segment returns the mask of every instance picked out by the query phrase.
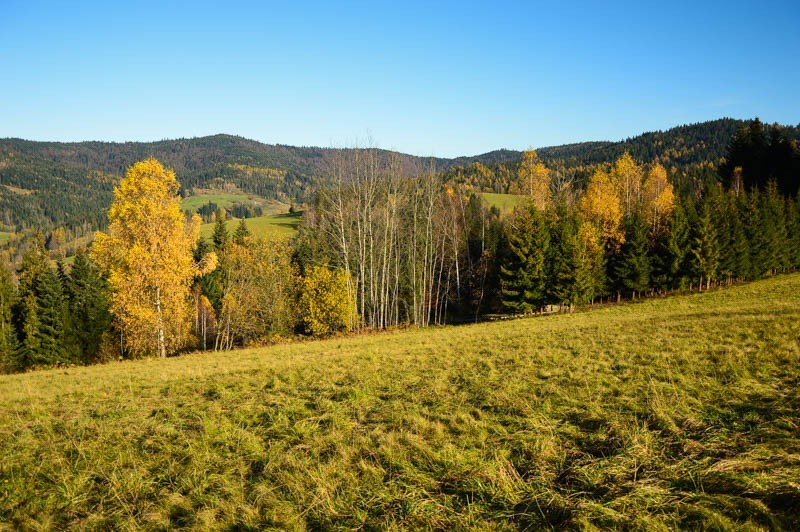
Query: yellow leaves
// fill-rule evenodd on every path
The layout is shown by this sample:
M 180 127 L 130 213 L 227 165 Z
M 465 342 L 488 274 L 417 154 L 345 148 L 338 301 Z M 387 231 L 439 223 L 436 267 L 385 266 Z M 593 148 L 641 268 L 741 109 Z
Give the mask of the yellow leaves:
M 623 216 L 622 204 L 619 197 L 617 188 L 613 182 L 610 175 L 602 170 L 597 169 L 590 179 L 579 206 L 584 220 L 595 223 L 602 239 L 610 248 L 618 248 L 624 241 L 624 232 L 621 224 Z
M 137 354 L 150 354 L 163 350 L 171 354 L 183 346 L 187 338 L 190 313 L 187 302 L 189 286 L 198 269 L 193 262 L 192 251 L 199 229 L 199 219 L 188 223 L 180 208 L 179 185 L 173 171 L 166 169 L 153 158 L 133 164 L 114 191 L 114 201 L 109 211 L 109 233 L 98 232 L 92 250 L 93 257 L 107 273 L 112 294 L 111 307 L 119 327 L 123 332 L 127 348 Z M 209 258 L 202 267 L 214 269 L 216 258 Z
M 616 189 L 625 212 L 630 213 L 638 202 L 640 198 L 643 176 L 643 170 L 633 159 L 628 152 L 625 152 L 614 164 L 610 173 L 610 181 Z
M 658 231 L 665 226 L 674 208 L 674 193 L 672 185 L 669 183 L 666 170 L 659 163 L 652 167 L 648 173 L 644 186 L 641 209 L 644 220 L 654 231 Z
M 618 248 L 624 241 L 624 232 L 621 224 L 624 214 L 639 214 L 653 231 L 658 231 L 665 227 L 674 207 L 674 190 L 668 179 L 666 170 L 662 165 L 656 164 L 645 173 L 626 151 L 614 164 L 611 171 L 607 173 L 599 169 L 592 175 L 580 203 L 580 208 L 584 218 L 597 224 L 603 240 L 612 248 Z
M 313 336 L 323 336 L 352 327 L 356 318 L 355 302 L 348 287 L 348 279 L 346 273 L 341 270 L 332 271 L 325 267 L 313 266 L 306 273 L 300 283 L 300 316 L 305 327 Z
M 523 193 L 530 195 L 533 203 L 536 208 L 541 211 L 547 210 L 550 206 L 550 172 L 538 157 L 538 155 L 535 150 L 530 149 L 524 152 L 518 168 L 518 178 L 517 189 Z

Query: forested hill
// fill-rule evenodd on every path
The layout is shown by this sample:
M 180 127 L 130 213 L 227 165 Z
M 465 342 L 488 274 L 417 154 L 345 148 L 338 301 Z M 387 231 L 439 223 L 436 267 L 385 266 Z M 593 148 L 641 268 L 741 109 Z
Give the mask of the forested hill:
M 782 137 L 797 142 L 800 138 L 800 126 L 770 126 L 767 130 L 759 121 L 724 118 L 717 120 L 675 127 L 667 130 L 651 132 L 616 142 L 602 141 L 586 142 L 549 147 L 536 148 L 537 153 L 546 166 L 570 181 L 583 183 L 598 166 L 608 165 L 627 152 L 636 160 L 644 164 L 659 163 L 666 167 L 674 184 L 681 186 L 709 178 L 728 178 L 717 171 L 725 162 L 729 147 L 738 134 L 757 125 L 757 129 L 767 137 L 778 131 Z M 467 183 L 480 190 L 491 192 L 506 193 L 515 176 L 520 153 L 516 151 L 516 157 L 509 157 L 505 161 L 495 160 L 470 161 L 447 170 L 448 177 L 458 182 Z M 768 159 L 775 154 L 762 154 Z M 758 176 L 764 180 L 770 176 Z M 769 144 L 768 137 L 763 143 Z
M 554 163 L 568 167 L 612 162 L 627 151 L 635 160 L 647 163 L 658 161 L 664 165 L 684 166 L 703 163 L 719 164 L 725 156 L 728 146 L 739 128 L 749 122 L 727 118 L 718 120 L 676 127 L 663 131 L 649 132 L 617 142 L 589 142 L 544 148 L 537 150 L 541 158 L 547 163 Z
M 32 228 L 51 229 L 58 226 L 98 228 L 103 225 L 114 185 L 130 165 L 149 156 L 155 157 L 173 169 L 185 190 L 232 184 L 245 192 L 286 201 L 309 200 L 331 168 L 341 149 L 271 145 L 231 135 L 215 135 L 201 138 L 126 143 L 92 142 L 69 143 L 0 139 L 0 230 L 15 231 Z M 751 122 L 724 118 L 718 120 L 647 133 L 618 142 L 588 142 L 538 149 L 539 155 L 550 168 L 580 179 L 585 178 L 594 166 L 616 160 L 625 150 L 641 163 L 660 162 L 670 170 L 671 176 L 717 171 L 737 130 Z M 434 168 L 473 183 L 482 189 L 504 192 L 503 185 L 515 171 L 521 152 L 510 150 L 497 150 L 480 155 L 450 159 L 395 154 L 405 175 Z M 782 129 L 792 138 L 800 139 L 800 128 L 789 126 Z
M 134 162 L 152 156 L 174 169 L 184 189 L 212 187 L 230 182 L 244 191 L 265 197 L 294 201 L 308 199 L 329 170 L 341 149 L 271 145 L 231 135 L 215 135 L 207 137 L 143 143 L 82 142 L 78 143 L 40 142 L 17 139 L 0 139 L 0 196 L 0 229 L 49 228 L 62 225 L 75 226 L 89 223 L 95 228 L 102 223 L 111 200 L 114 184 Z M 431 169 L 444 170 L 453 166 L 475 162 L 498 163 L 519 158 L 519 152 L 501 150 L 482 155 L 452 159 L 413 156 L 396 152 L 403 175 L 412 175 L 418 171 Z

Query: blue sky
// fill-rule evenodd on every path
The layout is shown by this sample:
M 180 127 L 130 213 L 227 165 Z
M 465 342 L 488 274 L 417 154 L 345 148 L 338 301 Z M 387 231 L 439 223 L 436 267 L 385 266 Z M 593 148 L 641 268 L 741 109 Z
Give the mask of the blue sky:
M 44 140 L 153 140 L 230 133 L 270 143 L 329 146 L 365 145 L 369 138 L 382 147 L 420 155 L 455 156 L 481 153 L 499 148 L 522 149 L 589 140 L 617 140 L 644 132 L 727 116 L 800 124 L 800 2 L 639 2 L 621 3 L 455 2 L 272 3 L 268 2 L 47 2 L 0 0 L 0 136 Z

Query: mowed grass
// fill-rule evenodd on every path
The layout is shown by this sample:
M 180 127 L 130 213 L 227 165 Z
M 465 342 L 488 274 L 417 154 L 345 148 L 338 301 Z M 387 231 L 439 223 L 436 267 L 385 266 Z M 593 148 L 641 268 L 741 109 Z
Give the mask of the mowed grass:
M 525 203 L 529 197 L 525 195 L 491 193 L 481 193 L 481 195 L 484 199 L 489 207 L 496 207 L 504 214 L 509 213 L 516 207 Z
M 267 215 L 245 219 L 245 224 L 248 229 L 254 236 L 263 238 L 270 241 L 285 240 L 295 236 L 298 230 L 302 217 L 302 212 L 297 212 L 293 213 L 288 213 Z M 205 238 L 212 238 L 215 223 L 210 223 L 201 225 L 200 235 Z M 235 231 L 239 224 L 239 219 L 229 219 L 226 224 L 227 229 L 231 234 Z
M 573 314 L 327 340 L 220 354 L 208 353 L 0 377 L 0 519 L 11 528 L 165 529 L 178 527 L 243 529 L 472 528 L 798 529 L 800 516 L 800 275 L 790 275 L 707 293 L 652 300 Z

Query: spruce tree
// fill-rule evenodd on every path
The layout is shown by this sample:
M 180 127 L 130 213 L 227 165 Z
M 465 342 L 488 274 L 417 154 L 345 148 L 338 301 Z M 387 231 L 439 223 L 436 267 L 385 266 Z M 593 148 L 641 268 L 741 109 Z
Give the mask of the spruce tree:
M 550 243 L 549 266 L 548 300 L 556 304 L 569 306 L 570 310 L 576 305 L 589 302 L 595 295 L 595 266 L 594 261 L 601 253 L 592 253 L 589 243 L 584 241 L 580 232 L 581 223 L 575 212 L 569 212 L 566 208 L 562 207 L 559 212 Z M 598 241 L 597 246 L 599 252 L 600 246 Z
M 719 247 L 718 236 L 715 228 L 713 222 L 710 208 L 708 204 L 704 204 L 702 211 L 695 228 L 691 251 L 693 260 L 692 262 L 695 273 L 699 278 L 700 288 L 705 284 L 706 288 L 710 288 L 710 283 L 716 278 L 719 267 Z
M 502 302 L 505 308 L 516 312 L 529 313 L 540 309 L 545 301 L 546 294 L 545 290 L 547 278 L 546 261 L 550 240 L 546 219 L 532 204 L 516 213 L 514 220 L 508 228 L 507 242 L 508 260 L 501 266 L 502 290 Z
M 620 292 L 631 295 L 635 297 L 637 293 L 641 294 L 647 291 L 650 285 L 650 278 L 651 268 L 648 255 L 646 231 L 644 224 L 640 216 L 627 214 L 625 218 L 625 241 L 615 261 L 613 269 L 616 286 Z
M 37 279 L 36 290 L 38 309 L 40 347 L 41 355 L 47 364 L 68 361 L 64 355 L 63 343 L 65 303 L 62 284 L 56 271 L 48 266 Z
M 90 260 L 85 251 L 80 250 L 76 255 L 68 280 L 67 287 L 69 313 L 71 317 L 69 330 L 67 334 L 78 362 L 87 363 L 95 361 L 99 353 L 103 335 L 110 329 L 111 319 L 106 282 L 101 276 L 99 270 Z
M 247 227 L 245 219 L 241 219 L 233 235 L 233 240 L 236 244 L 241 245 L 245 245 L 248 238 L 251 237 L 251 233 Z
M 16 290 L 9 271 L 5 264 L 0 264 L 0 371 L 9 371 L 14 369 L 13 353 L 16 347 L 16 337 L 14 331 L 12 320 L 12 310 L 16 302 Z
M 220 207 L 216 212 L 215 217 L 215 223 L 212 238 L 214 249 L 217 253 L 221 253 L 225 248 L 229 239 L 229 234 L 227 228 L 226 211 Z

